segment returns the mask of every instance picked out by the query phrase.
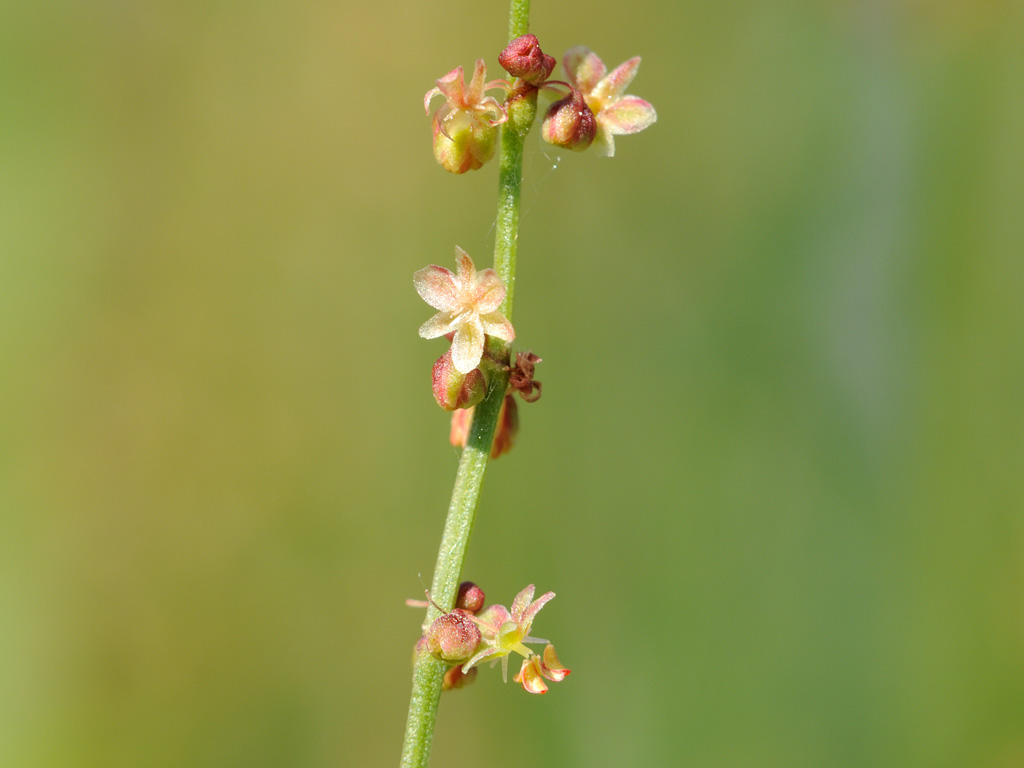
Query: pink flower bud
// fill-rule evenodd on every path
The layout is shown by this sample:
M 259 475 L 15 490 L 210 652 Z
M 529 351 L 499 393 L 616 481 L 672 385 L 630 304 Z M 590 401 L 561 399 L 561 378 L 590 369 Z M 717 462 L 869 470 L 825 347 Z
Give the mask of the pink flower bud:
M 467 374 L 460 373 L 453 363 L 451 348 L 434 363 L 432 377 L 434 397 L 440 407 L 447 411 L 470 408 L 480 402 L 486 393 L 487 383 L 480 368 L 475 368 Z
M 542 126 L 542 138 L 549 143 L 569 149 L 580 151 L 589 147 L 593 141 L 597 130 L 597 124 L 593 113 L 588 106 L 582 94 L 574 88 L 570 95 L 552 104 L 545 117 Z
M 499 64 L 513 77 L 520 78 L 534 86 L 539 86 L 546 80 L 553 70 L 556 64 L 554 57 L 544 54 L 539 45 L 538 39 L 533 34 L 528 34 L 511 41 L 498 57 Z
M 485 593 L 479 586 L 470 581 L 464 581 L 460 585 L 455 604 L 456 608 L 462 609 L 472 614 L 477 614 L 483 607 L 485 600 Z
M 481 640 L 481 633 L 466 611 L 457 609 L 437 617 L 425 634 L 427 640 L 426 647 L 429 652 L 443 661 L 454 663 L 461 663 L 469 659 L 476 650 Z

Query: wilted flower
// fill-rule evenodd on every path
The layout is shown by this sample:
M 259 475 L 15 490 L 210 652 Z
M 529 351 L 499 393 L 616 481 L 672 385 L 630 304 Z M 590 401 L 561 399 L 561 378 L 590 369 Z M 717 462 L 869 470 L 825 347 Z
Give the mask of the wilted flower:
M 515 338 L 513 326 L 498 310 L 507 292 L 494 269 L 486 269 L 477 273 L 472 260 L 466 252 L 456 246 L 457 274 L 434 264 L 415 272 L 414 286 L 421 297 L 430 305 L 439 311 L 419 328 L 419 336 L 428 339 L 435 338 L 454 332 L 451 350 L 454 367 L 460 374 L 468 374 L 479 365 L 483 354 L 485 334 L 510 342 Z
M 571 85 L 580 91 L 588 106 L 596 117 L 597 129 L 594 143 L 604 155 L 614 156 L 614 136 L 639 132 L 656 121 L 657 115 L 652 105 L 639 97 L 623 94 L 634 78 L 641 60 L 639 56 L 632 58 L 608 74 L 605 65 L 597 55 L 584 46 L 576 46 L 568 51 L 563 58 L 563 65 Z
M 525 402 L 534 402 L 541 397 L 542 383 L 534 379 L 536 364 L 543 360 L 531 351 L 526 353 L 516 352 L 516 364 L 510 369 L 509 386 L 510 391 L 517 391 Z
M 522 684 L 525 690 L 531 693 L 543 694 L 547 692 L 548 687 L 543 678 L 556 682 L 563 680 L 571 671 L 563 666 L 558 659 L 553 645 L 548 644 L 543 651 L 543 657 L 534 654 L 524 660 L 519 673 L 512 679 Z
M 497 134 L 496 127 L 507 120 L 505 108 L 493 97 L 484 95 L 487 90 L 498 88 L 508 89 L 508 84 L 502 80 L 486 82 L 486 67 L 483 59 L 477 59 L 471 82 L 466 87 L 462 66 L 457 67 L 436 81 L 436 86 L 424 95 L 425 112 L 429 113 L 430 103 L 435 96 L 442 95 L 446 103 L 432 116 L 434 157 L 447 171 L 460 174 L 480 167 L 493 156 Z

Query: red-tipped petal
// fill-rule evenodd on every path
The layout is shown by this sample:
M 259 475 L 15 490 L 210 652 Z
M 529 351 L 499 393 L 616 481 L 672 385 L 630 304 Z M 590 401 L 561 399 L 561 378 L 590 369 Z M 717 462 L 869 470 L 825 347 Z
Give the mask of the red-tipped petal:
M 519 673 L 513 679 L 514 681 L 520 683 L 527 692 L 537 694 L 542 694 L 548 692 L 548 687 L 542 677 L 539 657 L 534 655 L 524 661 Z

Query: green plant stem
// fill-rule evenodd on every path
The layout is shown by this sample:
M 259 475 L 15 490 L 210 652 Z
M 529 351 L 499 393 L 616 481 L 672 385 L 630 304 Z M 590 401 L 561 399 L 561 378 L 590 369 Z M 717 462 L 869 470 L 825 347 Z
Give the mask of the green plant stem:
M 432 582 L 431 597 L 436 604 L 446 610 L 453 608 L 496 427 L 508 380 L 508 371 L 501 371 L 492 377 L 486 399 L 476 406 L 468 438 L 460 460 Z M 535 101 L 529 114 L 523 114 L 513 130 L 511 119 L 501 130 L 499 165 L 499 187 L 494 266 L 508 289 L 501 310 L 510 321 L 512 316 L 519 217 L 523 140 L 535 113 Z M 415 658 L 412 690 L 401 763 L 402 768 L 424 768 L 428 765 L 443 677 L 447 665 L 420 651 Z M 528 31 L 529 0 L 510 0 L 509 40 L 521 36 Z M 510 353 L 509 344 L 488 337 L 488 354 L 507 365 Z M 433 621 L 439 611 L 432 606 L 427 609 L 427 621 Z

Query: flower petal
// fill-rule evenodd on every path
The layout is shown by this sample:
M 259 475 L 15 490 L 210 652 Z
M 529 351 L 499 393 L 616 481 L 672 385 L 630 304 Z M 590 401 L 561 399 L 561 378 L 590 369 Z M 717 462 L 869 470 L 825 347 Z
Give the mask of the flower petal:
M 462 67 L 458 66 L 436 81 L 437 88 L 443 94 L 450 105 L 464 107 L 466 103 L 464 87 L 464 75 Z
M 429 115 L 429 105 L 431 101 L 434 97 L 438 95 L 442 95 L 440 89 L 435 87 L 430 90 L 424 95 L 424 102 L 425 112 Z
M 467 672 L 481 662 L 491 659 L 495 659 L 503 655 L 507 655 L 502 650 L 492 647 L 485 647 L 479 651 L 466 662 L 462 666 L 463 672 Z
M 500 312 L 493 312 L 485 315 L 480 315 L 479 318 L 485 334 L 509 342 L 515 340 L 515 332 L 511 323 Z
M 414 287 L 423 300 L 436 309 L 449 312 L 458 310 L 461 306 L 459 299 L 460 290 L 454 274 L 445 268 L 436 265 L 432 265 L 417 271 L 414 275 Z
M 520 623 L 523 613 L 533 598 L 535 590 L 535 586 L 531 583 L 519 593 L 514 600 L 511 607 L 511 616 L 513 621 Z
M 614 138 L 611 132 L 605 129 L 598 118 L 597 129 L 592 145 L 601 156 L 613 157 L 615 151 L 614 142 Z
M 493 97 L 487 96 L 478 103 L 475 111 L 478 118 L 484 120 L 489 126 L 495 126 L 506 122 L 508 118 L 505 108 Z M 487 117 L 488 113 L 493 113 L 494 117 Z
M 458 318 L 457 321 L 461 320 L 455 334 L 451 348 L 453 364 L 460 373 L 467 374 L 478 366 L 483 355 L 484 341 L 484 332 L 478 318 L 473 317 L 467 321 L 463 318 Z
M 449 312 L 438 312 L 424 323 L 419 329 L 418 334 L 425 339 L 431 339 L 441 337 L 454 330 L 453 326 L 457 318 Z
M 493 604 L 487 608 L 474 618 L 484 637 L 493 637 L 497 635 L 502 625 L 509 621 L 511 617 L 508 609 L 499 604 Z
M 538 694 L 547 693 L 548 687 L 541 676 L 541 669 L 540 657 L 534 655 L 529 658 L 524 660 L 519 673 L 513 678 L 514 682 L 521 683 L 524 689 L 528 692 Z
M 471 298 L 465 294 L 477 282 L 477 275 L 474 263 L 471 257 L 460 247 L 456 245 L 455 250 L 458 279 L 463 296 L 462 295 L 463 302 Z
M 482 271 L 477 275 L 470 300 L 479 313 L 485 314 L 497 310 L 506 295 L 506 288 L 497 273 L 489 268 Z
M 563 66 L 570 83 L 576 87 L 586 95 L 599 83 L 606 73 L 606 68 L 601 59 L 594 53 L 584 46 L 576 46 L 567 51 L 563 59 Z
M 641 60 L 640 56 L 632 58 L 620 65 L 597 84 L 593 90 L 592 96 L 605 102 L 612 102 L 624 94 L 625 90 L 635 77 Z
M 653 106 L 643 99 L 633 96 L 626 96 L 601 112 L 597 119 L 602 128 L 611 134 L 618 135 L 632 134 L 640 131 L 651 125 L 658 119 Z
M 484 97 L 486 74 L 486 65 L 484 59 L 478 58 L 475 63 L 474 72 L 466 93 L 466 98 L 467 104 L 474 105 L 478 104 Z
M 566 677 L 572 671 L 562 665 L 557 656 L 553 645 L 548 644 L 543 651 L 543 659 L 541 665 L 541 674 L 548 679 L 558 683 Z
M 523 612 L 520 622 L 520 626 L 524 625 L 529 626 L 537 613 L 543 608 L 545 604 L 556 596 L 554 592 L 547 592 L 536 600 L 532 602 L 528 608 Z

